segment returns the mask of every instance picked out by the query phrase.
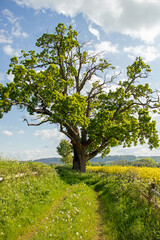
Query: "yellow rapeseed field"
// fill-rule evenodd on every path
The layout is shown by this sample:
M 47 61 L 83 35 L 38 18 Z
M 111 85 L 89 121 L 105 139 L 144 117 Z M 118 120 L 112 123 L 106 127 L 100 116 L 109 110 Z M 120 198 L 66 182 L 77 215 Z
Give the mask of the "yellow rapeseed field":
M 124 166 L 107 166 L 103 167 L 95 166 L 87 166 L 87 170 L 91 171 L 102 172 L 109 174 L 116 174 L 121 175 L 125 174 L 132 173 L 138 177 L 138 178 L 142 178 L 143 180 L 147 180 L 152 181 L 158 184 L 160 184 L 160 168 L 142 167 Z

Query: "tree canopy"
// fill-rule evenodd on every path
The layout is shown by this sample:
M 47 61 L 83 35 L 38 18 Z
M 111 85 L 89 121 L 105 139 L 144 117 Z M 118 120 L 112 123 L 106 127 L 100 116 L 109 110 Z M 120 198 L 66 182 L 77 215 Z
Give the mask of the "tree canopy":
M 35 49 L 27 52 L 23 51 L 21 58 L 13 57 L 9 66 L 8 74 L 14 74 L 13 82 L 8 83 L 4 86 L 0 83 L 0 116 L 11 110 L 12 106 L 19 106 L 20 109 L 26 109 L 30 115 L 36 115 L 37 122 L 31 124 L 26 118 L 27 125 L 37 126 L 48 122 L 52 124 L 59 124 L 59 130 L 69 138 L 74 150 L 73 168 L 83 172 L 87 162 L 99 153 L 103 156 L 109 153 L 111 147 L 115 147 L 120 145 L 130 147 L 132 144 L 137 145 L 137 143 L 144 144 L 146 141 L 151 149 L 159 147 L 159 141 L 156 126 L 156 122 L 152 120 L 149 112 L 159 110 L 159 95 L 149 87 L 149 83 L 139 83 L 146 78 L 151 70 L 149 65 L 145 64 L 140 57 L 137 57 L 134 63 L 127 67 L 127 76 L 126 80 L 117 81 L 118 76 L 107 77 L 106 72 L 115 68 L 105 59 L 101 58 L 99 54 L 87 52 L 85 44 L 78 41 L 78 34 L 70 25 L 67 30 L 64 24 L 60 23 L 56 28 L 54 34 L 45 33 L 37 40 L 36 45 L 40 50 L 36 53 Z M 112 89 L 113 83 L 115 87 Z

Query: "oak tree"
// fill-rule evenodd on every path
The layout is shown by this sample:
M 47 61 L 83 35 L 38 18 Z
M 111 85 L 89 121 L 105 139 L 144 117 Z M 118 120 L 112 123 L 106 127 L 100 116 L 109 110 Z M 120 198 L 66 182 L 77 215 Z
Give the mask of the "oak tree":
M 36 46 L 40 49 L 38 52 L 31 50 L 27 52 L 23 51 L 21 58 L 12 57 L 8 74 L 14 74 L 13 82 L 4 85 L 0 84 L 0 115 L 9 112 L 13 106 L 19 106 L 21 109 L 25 108 L 30 115 L 37 115 L 36 120 L 34 124 L 25 119 L 28 125 L 37 126 L 48 122 L 52 124 L 58 124 L 60 132 L 64 133 L 70 140 L 73 147 L 74 156 L 73 161 L 73 168 L 81 172 L 85 171 L 86 162 L 100 153 L 104 156 L 109 153 L 110 148 L 118 146 L 128 147 L 132 144 L 137 145 L 137 143 L 144 144 L 146 141 L 151 149 L 159 146 L 159 141 L 156 126 L 156 122 L 152 120 L 150 112 L 159 108 L 159 95 L 150 88 L 148 83 L 139 83 L 146 77 L 151 70 L 149 65 L 145 64 L 140 57 L 136 58 L 135 62 L 131 65 L 127 67 L 127 78 L 118 82 L 116 76 L 107 77 L 106 72 L 114 68 L 106 59 L 102 59 L 99 54 L 87 52 L 85 44 L 78 41 L 78 34 L 70 25 L 67 30 L 64 24 L 60 23 L 56 28 L 53 34 L 46 33 L 37 39 Z M 111 87 L 117 80 L 117 87 L 113 89 Z

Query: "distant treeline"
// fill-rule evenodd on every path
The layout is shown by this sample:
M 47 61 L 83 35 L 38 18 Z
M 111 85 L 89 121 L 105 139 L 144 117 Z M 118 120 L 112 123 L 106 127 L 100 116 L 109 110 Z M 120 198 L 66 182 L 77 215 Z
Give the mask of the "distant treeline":
M 96 157 L 90 160 L 91 164 L 93 164 L 93 165 L 97 163 L 104 164 L 102 165 L 117 163 L 115 164 L 122 163 L 133 164 L 139 160 L 146 158 L 150 158 L 154 160 L 156 163 L 160 163 L 160 156 L 143 156 L 125 155 L 109 155 L 102 159 L 101 157 Z M 58 164 L 62 164 L 61 159 L 57 157 L 52 157 L 54 158 L 48 158 L 38 159 L 34 161 L 41 162 L 48 164 L 53 163 Z
M 145 158 L 151 158 L 155 160 L 155 162 L 160 162 L 160 156 L 142 156 L 126 155 L 110 155 L 106 156 L 103 160 L 101 157 L 97 157 L 93 158 L 90 162 L 92 163 L 97 162 L 103 163 L 110 162 L 116 162 L 120 160 L 125 160 L 129 162 L 131 162 L 139 160 Z

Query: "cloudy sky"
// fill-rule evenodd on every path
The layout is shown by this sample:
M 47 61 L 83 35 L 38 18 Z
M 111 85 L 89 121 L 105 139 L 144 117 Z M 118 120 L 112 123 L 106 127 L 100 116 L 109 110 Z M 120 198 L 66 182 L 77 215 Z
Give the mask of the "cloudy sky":
M 104 57 L 108 60 L 122 72 L 122 77 L 125 76 L 126 67 L 133 62 L 136 56 L 141 56 L 145 62 L 151 66 L 152 71 L 147 79 L 152 89 L 160 89 L 160 0 L 56 0 L 0 0 L 0 54 L 1 58 L 0 65 L 0 82 L 4 84 L 11 81 L 13 77 L 5 75 L 12 56 L 19 56 L 21 49 L 26 50 L 35 49 L 35 41 L 45 32 L 52 33 L 59 22 L 63 22 L 67 26 L 72 25 L 78 31 L 80 40 L 92 42 L 92 50 L 97 51 L 103 51 Z M 0 154 L 21 160 L 35 159 L 40 158 L 57 156 L 56 148 L 60 141 L 64 136 L 58 132 L 58 126 L 46 124 L 38 127 L 28 127 L 23 119 L 30 116 L 25 112 L 14 109 L 0 120 Z M 112 149 L 111 154 L 120 154 L 151 155 L 160 155 L 160 148 L 155 150 L 150 151 L 146 145 L 128 148 L 130 149 L 116 148 Z M 160 117 L 155 114 L 154 118 L 157 122 L 157 128 L 160 134 Z

